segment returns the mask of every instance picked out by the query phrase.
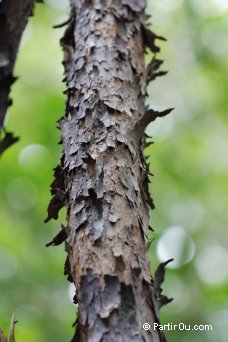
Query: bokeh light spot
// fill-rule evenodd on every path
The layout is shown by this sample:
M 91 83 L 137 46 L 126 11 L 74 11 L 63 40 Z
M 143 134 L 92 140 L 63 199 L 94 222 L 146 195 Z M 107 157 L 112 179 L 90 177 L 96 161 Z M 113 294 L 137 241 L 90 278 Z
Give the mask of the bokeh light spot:
M 211 284 L 215 284 L 223 282 L 228 278 L 228 253 L 224 247 L 218 245 L 214 245 L 205 248 L 197 255 L 195 263 L 196 269 L 200 278 L 205 282 Z
M 1 246 L 0 247 L 0 279 L 3 279 L 13 277 L 16 272 L 18 268 L 18 265 L 16 257 L 12 254 L 12 252 L 5 248 Z
M 70 283 L 68 287 L 68 296 L 69 298 L 71 303 L 73 303 L 73 297 L 74 299 L 76 289 L 74 284 L 72 283 Z
M 57 1 L 55 0 L 47 0 L 48 5 L 49 5 L 54 8 L 61 11 L 65 11 L 69 9 L 69 2 L 66 0 Z
M 34 184 L 30 179 L 23 177 L 18 177 L 13 180 L 8 186 L 6 190 L 6 196 L 9 203 L 13 208 L 20 210 L 28 210 L 32 208 L 36 203 L 38 197 L 37 190 Z
M 210 314 L 209 319 L 209 323 L 213 326 L 213 330 L 212 331 L 208 331 L 207 334 L 210 340 L 210 341 L 215 342 L 213 341 L 225 342 L 227 341 L 228 331 L 228 310 L 220 310 Z
M 177 268 L 191 261 L 194 255 L 195 251 L 195 245 L 193 241 L 190 236 L 186 233 L 182 227 L 178 226 L 172 226 L 166 229 L 166 230 L 159 240 L 157 246 L 157 255 L 159 260 L 162 262 L 174 257 L 174 261 L 167 265 L 167 267 L 172 268 Z
M 49 163 L 50 157 L 49 153 L 47 149 L 44 145 L 38 144 L 31 144 L 22 149 L 19 156 L 19 163 L 22 168 L 26 170 L 33 171 L 37 168 L 37 171 L 42 172 L 42 170 L 44 170 L 49 167 Z

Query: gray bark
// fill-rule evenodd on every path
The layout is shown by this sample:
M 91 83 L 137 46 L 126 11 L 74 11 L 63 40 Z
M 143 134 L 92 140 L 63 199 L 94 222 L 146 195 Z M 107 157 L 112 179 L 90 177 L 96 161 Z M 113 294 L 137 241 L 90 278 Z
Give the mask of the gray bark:
M 144 101 L 146 93 L 146 83 L 158 75 L 157 70 L 162 62 L 154 57 L 146 71 L 144 60 L 144 54 L 146 44 L 154 53 L 160 50 L 154 43 L 157 36 L 145 27 L 145 0 L 71 0 L 71 21 L 61 42 L 64 52 L 64 63 L 67 86 L 67 100 L 65 116 L 59 122 L 64 150 L 60 165 L 55 169 L 55 179 L 52 185 L 53 197 L 49 206 L 47 220 L 58 217 L 58 211 L 65 203 L 67 207 L 67 224 L 51 243 L 55 246 L 66 239 L 67 260 L 65 266 L 65 272 L 75 285 L 78 304 L 78 314 L 76 332 L 72 341 L 88 342 L 165 341 L 161 331 L 152 329 L 154 323 L 159 321 L 158 310 L 161 293 L 160 285 L 164 275 L 164 267 L 159 271 L 155 284 L 151 277 L 146 245 L 144 239 L 148 234 L 148 210 L 153 206 L 148 193 L 146 168 L 141 151 L 144 127 L 158 116 L 166 115 L 170 110 L 161 113 L 151 110 L 146 112 Z M 145 322 L 150 323 L 151 329 L 146 331 L 142 328 Z M 169 300 L 165 297 L 164 303 Z

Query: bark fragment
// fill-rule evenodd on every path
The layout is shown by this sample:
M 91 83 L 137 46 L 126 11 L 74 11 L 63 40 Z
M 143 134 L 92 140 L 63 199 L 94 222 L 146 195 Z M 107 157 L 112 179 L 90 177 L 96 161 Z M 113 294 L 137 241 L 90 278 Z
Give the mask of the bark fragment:
M 19 138 L 14 136 L 11 132 L 5 132 L 3 139 L 1 139 L 1 134 L 3 133 L 0 133 L 0 157 L 4 151 L 12 145 L 19 140 Z
M 155 79 L 157 77 L 165 75 L 168 72 L 166 71 L 159 71 L 160 66 L 163 64 L 163 60 L 156 59 L 154 55 L 151 60 L 146 69 L 146 82 L 147 84 L 151 81 Z
M 170 259 L 165 262 L 161 263 L 158 267 L 154 275 L 154 279 L 152 279 L 153 287 L 154 288 L 153 297 L 155 309 L 158 318 L 159 316 L 159 311 L 162 306 L 166 305 L 172 301 L 174 299 L 166 297 L 168 296 L 162 295 L 162 290 L 161 286 L 164 281 L 165 275 L 165 268 L 167 264 L 173 261 L 173 259 Z
M 65 228 L 62 224 L 62 229 L 60 231 L 52 240 L 52 241 L 46 244 L 46 247 L 48 247 L 52 245 L 55 246 L 59 245 L 64 242 L 67 238 L 68 234 L 66 227 Z

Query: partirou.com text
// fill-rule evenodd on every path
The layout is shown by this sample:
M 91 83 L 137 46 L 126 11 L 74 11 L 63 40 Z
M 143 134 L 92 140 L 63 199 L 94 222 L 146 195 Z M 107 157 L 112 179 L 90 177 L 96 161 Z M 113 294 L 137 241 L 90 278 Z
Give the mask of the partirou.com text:
M 182 323 L 177 324 L 169 323 L 162 325 L 157 323 L 153 323 L 153 325 L 151 325 L 148 323 L 144 323 L 143 325 L 143 329 L 146 330 L 151 330 L 149 329 L 158 330 L 163 330 L 161 331 L 170 330 L 174 330 L 172 331 L 179 330 L 201 330 L 208 331 L 213 330 L 213 329 L 212 325 L 206 325 L 208 324 L 202 325 L 203 324 L 197 325 L 192 325 L 181 322 Z

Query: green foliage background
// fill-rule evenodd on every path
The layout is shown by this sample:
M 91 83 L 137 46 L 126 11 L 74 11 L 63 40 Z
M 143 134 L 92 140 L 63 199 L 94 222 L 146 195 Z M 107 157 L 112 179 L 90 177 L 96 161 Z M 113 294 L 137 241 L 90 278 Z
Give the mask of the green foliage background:
M 151 224 L 155 231 L 155 240 L 150 249 L 153 273 L 158 264 L 173 255 L 176 261 L 167 270 L 164 293 L 175 300 L 161 311 L 161 323 L 212 324 L 214 331 L 166 331 L 168 342 L 179 341 L 183 342 L 198 341 L 203 342 L 218 341 L 227 342 L 228 310 L 227 282 L 228 276 L 227 228 L 228 218 L 227 204 L 228 182 L 228 112 L 227 91 L 228 67 L 227 14 L 228 6 L 225 0 L 172 0 L 152 1 L 148 3 L 148 13 L 152 14 L 153 30 L 169 39 L 167 43 L 162 43 L 160 58 L 165 60 L 163 69 L 170 71 L 167 76 L 158 79 L 149 86 L 147 103 L 151 108 L 164 109 L 175 106 L 175 112 L 166 118 L 159 119 L 147 128 L 147 132 L 155 143 L 146 150 L 154 176 L 151 180 L 150 190 L 157 209 L 151 213 Z M 30 21 L 23 38 L 15 71 L 20 78 L 13 87 L 12 95 L 14 103 L 9 112 L 7 127 L 21 137 L 20 142 L 11 147 L 0 159 L 0 326 L 7 332 L 11 315 L 14 311 L 19 322 L 16 328 L 17 341 L 49 342 L 69 341 L 73 333 L 72 325 L 75 315 L 75 307 L 72 303 L 73 289 L 62 274 L 65 257 L 64 246 L 46 249 L 45 244 L 51 240 L 64 220 L 64 211 L 59 221 L 44 225 L 43 221 L 50 196 L 49 187 L 52 180 L 53 168 L 57 165 L 62 148 L 57 144 L 60 138 L 55 122 L 64 114 L 64 108 L 62 54 L 58 43 L 64 29 L 52 30 L 52 26 L 67 19 L 69 10 L 66 1 L 47 0 L 46 4 L 36 6 L 35 15 Z

